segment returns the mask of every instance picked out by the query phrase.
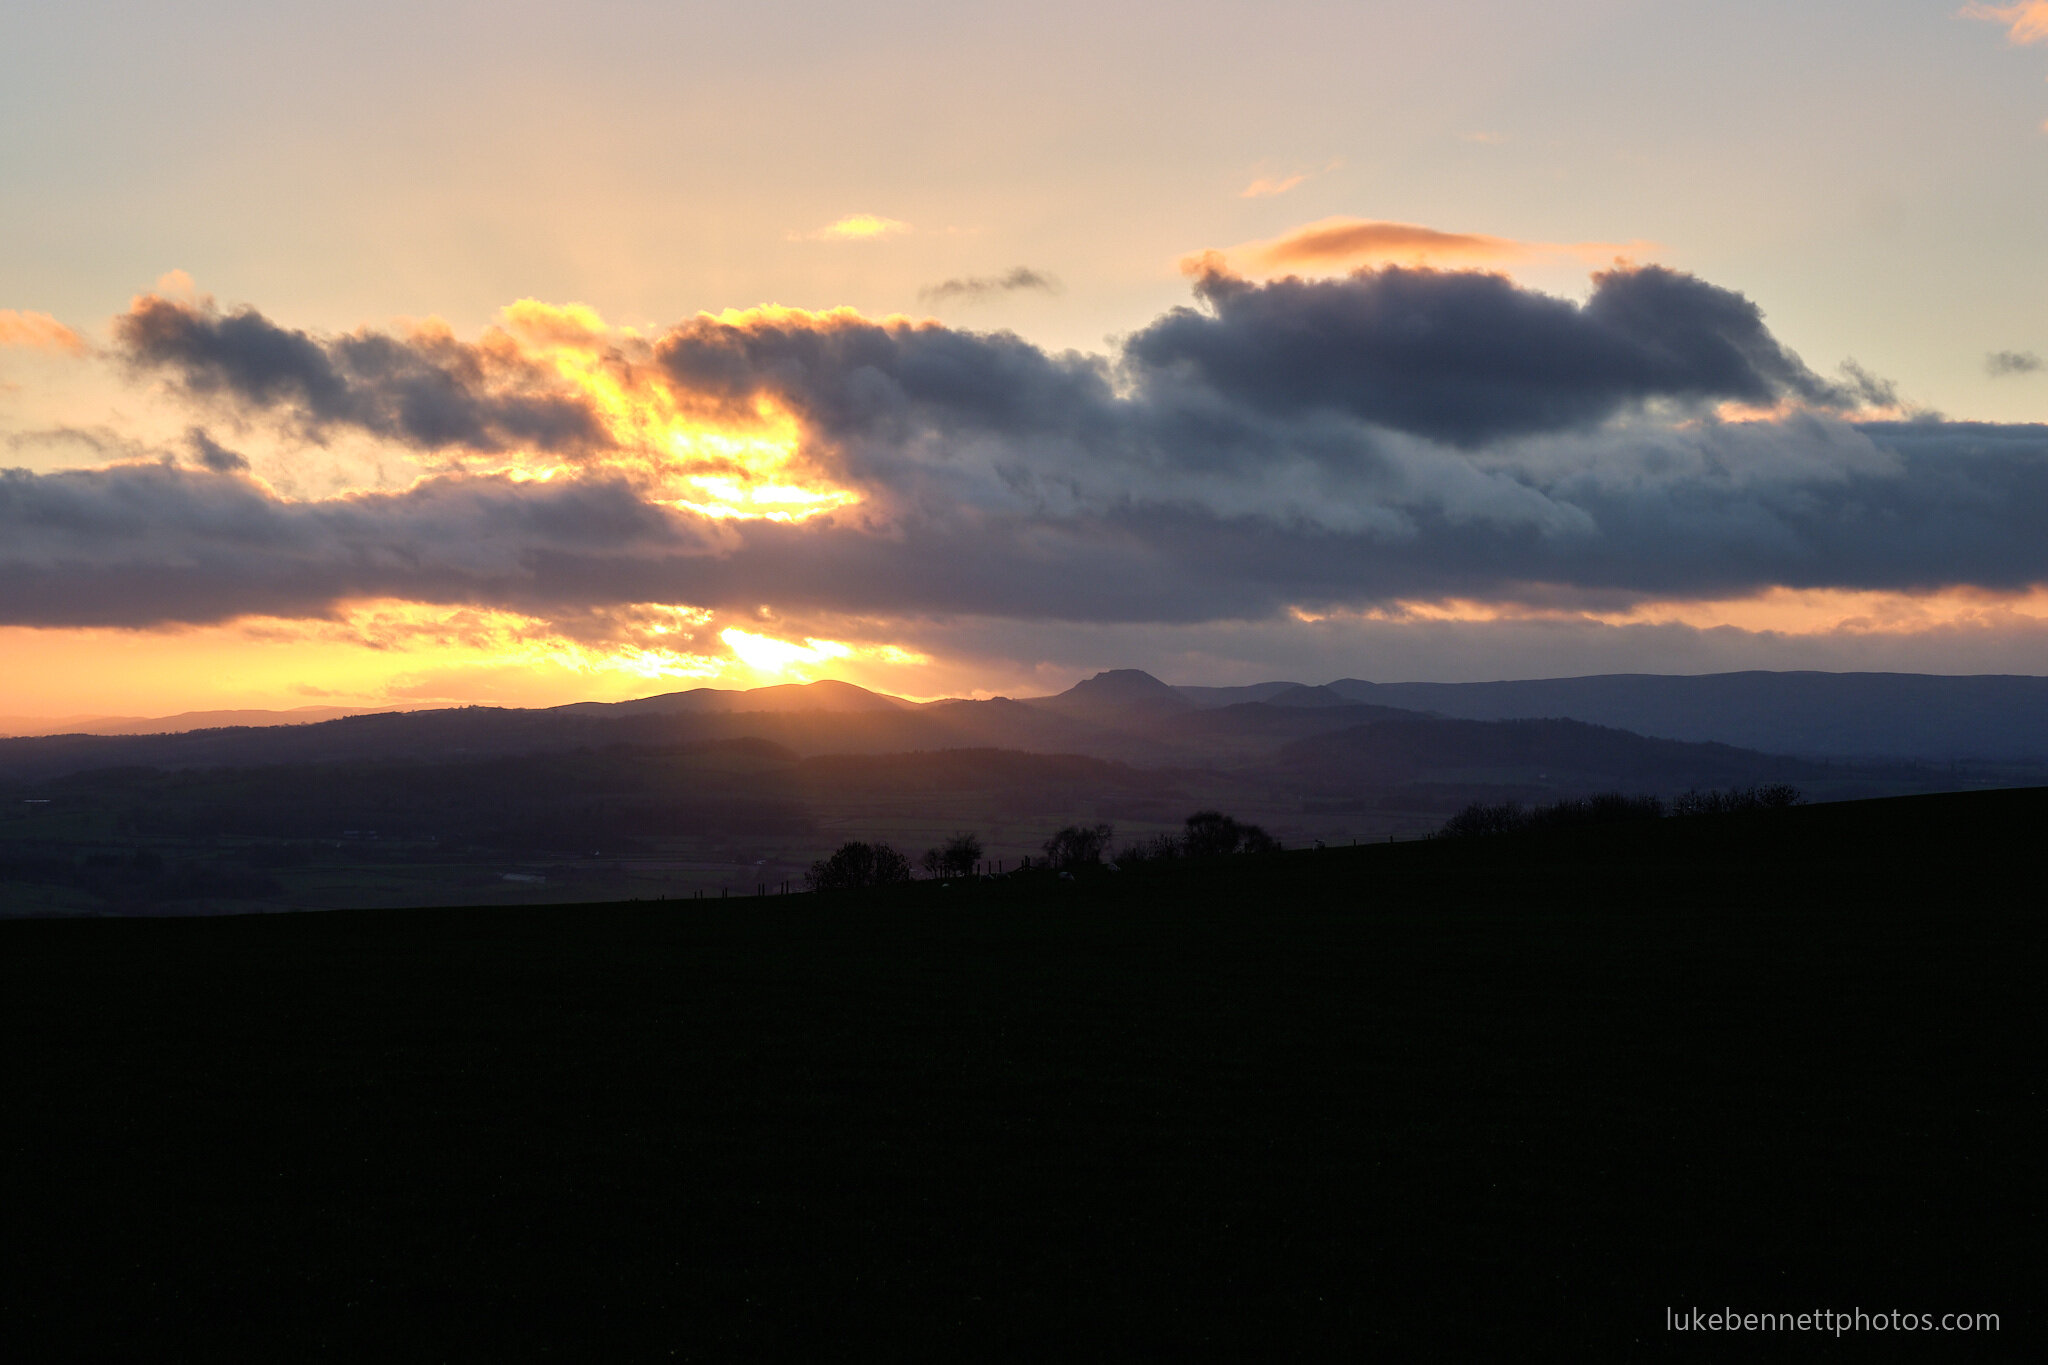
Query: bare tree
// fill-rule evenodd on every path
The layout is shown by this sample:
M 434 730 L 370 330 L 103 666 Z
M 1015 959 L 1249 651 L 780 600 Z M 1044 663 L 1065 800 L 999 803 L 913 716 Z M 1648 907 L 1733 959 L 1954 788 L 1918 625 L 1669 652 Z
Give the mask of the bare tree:
M 843 845 L 828 858 L 814 862 L 804 878 L 814 891 L 855 890 L 907 882 L 910 878 L 910 867 L 907 859 L 887 844 L 851 841 Z
M 927 850 L 920 863 L 931 877 L 963 877 L 972 875 L 983 854 L 983 847 L 977 835 L 971 832 L 956 832 L 940 847 Z
M 1043 846 L 1049 865 L 1056 870 L 1070 871 L 1083 867 L 1099 865 L 1113 835 L 1112 827 L 1104 822 L 1091 826 L 1070 826 L 1063 828 L 1046 841 Z

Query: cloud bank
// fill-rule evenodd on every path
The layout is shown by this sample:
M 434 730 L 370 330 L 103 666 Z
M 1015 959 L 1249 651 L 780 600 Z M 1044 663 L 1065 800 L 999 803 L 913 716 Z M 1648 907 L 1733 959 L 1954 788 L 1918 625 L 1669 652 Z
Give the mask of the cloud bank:
M 1167 627 L 1381 611 L 1447 599 L 1614 612 L 1639 602 L 1725 599 L 1781 588 L 1917 593 L 1949 588 L 2015 593 L 2048 580 L 2048 426 L 1852 420 L 1875 380 L 1827 381 L 1776 340 L 1748 298 L 1681 272 L 1643 266 L 1602 272 L 1583 304 L 1538 293 L 1490 274 L 1380 268 L 1333 280 L 1253 282 L 1211 271 L 1197 278 L 1193 302 L 1137 330 L 1114 354 L 1051 353 L 1017 337 L 904 319 L 780 309 L 698 316 L 649 339 L 609 332 L 592 315 L 531 307 L 474 343 L 428 327 L 314 336 L 246 310 L 144 297 L 115 326 L 121 360 L 202 407 L 316 442 L 341 428 L 441 461 L 410 487 L 300 500 L 279 495 L 201 428 L 163 459 L 0 478 L 0 625 L 137 627 L 263 616 L 325 620 L 365 598 L 504 610 L 555 621 L 641 604 L 838 618 Z M 759 516 L 677 496 L 669 466 L 687 457 L 734 484 L 778 482 L 840 490 L 812 516 Z M 782 432 L 774 460 L 751 465 L 736 431 Z
M 134 367 L 169 373 L 191 397 L 226 397 L 248 406 L 289 413 L 305 434 L 316 439 L 329 427 L 347 426 L 424 450 L 459 448 L 486 453 L 519 447 L 571 451 L 601 442 L 603 435 L 586 402 L 509 344 L 465 344 L 433 327 L 402 335 L 364 331 L 324 340 L 276 325 L 252 308 L 221 314 L 209 302 L 189 303 L 151 295 L 140 298 L 114 325 L 115 344 Z

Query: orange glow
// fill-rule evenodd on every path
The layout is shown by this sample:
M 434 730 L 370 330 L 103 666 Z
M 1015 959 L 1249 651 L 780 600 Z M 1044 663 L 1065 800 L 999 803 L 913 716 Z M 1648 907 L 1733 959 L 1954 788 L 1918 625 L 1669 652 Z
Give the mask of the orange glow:
M 451 668 L 542 669 L 579 675 L 631 691 L 657 679 L 713 679 L 729 668 L 729 662 L 692 646 L 713 615 L 700 609 L 647 603 L 618 612 L 597 624 L 596 638 L 583 639 L 544 619 L 495 608 L 445 607 L 391 600 L 352 603 L 336 620 L 303 622 L 247 621 L 240 627 L 251 639 L 350 644 L 417 665 L 390 675 L 402 687 L 415 688 L 422 673 Z
M 526 356 L 546 362 L 593 406 L 616 447 L 600 457 L 603 463 L 623 469 L 647 485 L 652 499 L 708 517 L 799 521 L 861 501 L 859 493 L 831 482 L 815 462 L 803 457 L 803 433 L 795 418 L 768 398 L 757 399 L 748 415 L 709 414 L 703 402 L 669 382 L 659 370 L 633 361 L 646 353 L 643 341 L 629 330 L 613 331 L 596 311 L 584 305 L 555 306 L 527 299 L 502 311 L 502 335 Z M 837 316 L 778 309 L 719 316 L 723 325 L 744 326 L 758 318 L 777 321 L 825 319 Z M 563 466 L 543 466 L 543 477 Z
M 1562 259 L 1601 264 L 1654 253 L 1657 245 L 1645 241 L 1557 243 L 1528 242 L 1482 234 L 1451 233 L 1415 224 L 1337 217 L 1307 224 L 1280 237 L 1192 255 L 1180 261 L 1184 273 L 1220 267 L 1268 275 L 1302 268 L 1348 269 L 1383 265 L 1460 268 L 1535 263 Z
M 859 213 L 846 216 L 825 227 L 810 233 L 801 235 L 814 240 L 869 240 L 909 232 L 910 225 L 902 221 L 867 213 Z
M 2017 593 L 2001 593 L 1961 587 L 1922 594 L 1861 590 L 1772 588 L 1752 596 L 1706 601 L 1651 601 L 1616 610 L 1562 608 L 1519 602 L 1487 602 L 1470 599 L 1407 600 L 1361 612 L 1295 610 L 1290 614 L 1302 622 L 1344 621 L 1485 623 L 1507 621 L 1581 622 L 1608 625 L 1678 625 L 1705 630 L 1721 628 L 1795 636 L 1839 634 L 1868 635 L 1909 635 L 1950 628 L 2048 625 L 2048 585 Z
M 2024 0 L 2020 3 L 1999 5 L 1984 3 L 1969 3 L 1960 12 L 1965 17 L 1987 20 L 2007 25 L 2009 41 L 2017 45 L 2048 41 L 2048 0 Z
M 861 633 L 889 630 L 889 623 L 847 622 L 849 639 L 783 639 L 763 632 L 757 613 L 734 619 L 691 606 L 651 603 L 606 609 L 561 622 L 509 610 L 377 599 L 348 602 L 327 619 L 252 617 L 217 625 L 150 629 L 0 627 L 0 653 L 10 664 L 0 735 L 38 730 L 51 717 L 168 716 L 184 711 L 239 708 L 286 710 L 300 706 L 407 707 L 465 704 L 548 706 L 575 701 L 616 701 L 705 686 L 733 688 L 834 677 L 898 695 L 922 693 L 936 662 L 922 653 L 861 638 Z
M 310 704 L 353 706 L 468 704 L 543 706 L 583 700 L 620 700 L 717 681 L 733 661 L 635 644 L 583 644 L 530 618 L 502 612 L 468 612 L 386 603 L 350 611 L 336 621 L 254 618 L 213 626 L 151 630 L 0 628 L 0 647 L 10 664 L 5 710 L 20 716 L 162 716 L 190 710 L 233 708 L 287 709 Z
M 809 670 L 819 665 L 849 662 L 912 668 L 932 663 L 928 656 L 889 645 L 852 645 L 828 639 L 805 638 L 801 644 L 732 627 L 721 631 L 719 637 L 746 666 L 766 678 L 803 682 L 816 680 Z M 834 673 L 844 673 L 844 668 L 835 668 Z
M 0 309 L 0 346 L 14 346 L 27 348 L 63 351 L 81 355 L 85 349 L 84 341 L 76 332 L 45 313 Z
M 1297 174 L 1283 178 L 1257 178 L 1239 192 L 1239 198 L 1250 198 L 1269 197 L 1284 194 L 1303 183 L 1308 177 L 1304 174 Z
M 720 637 L 745 664 L 760 672 L 802 678 L 795 670 L 799 664 L 817 664 L 846 657 L 852 653 L 849 647 L 834 640 L 808 639 L 801 645 L 729 627 L 720 633 Z

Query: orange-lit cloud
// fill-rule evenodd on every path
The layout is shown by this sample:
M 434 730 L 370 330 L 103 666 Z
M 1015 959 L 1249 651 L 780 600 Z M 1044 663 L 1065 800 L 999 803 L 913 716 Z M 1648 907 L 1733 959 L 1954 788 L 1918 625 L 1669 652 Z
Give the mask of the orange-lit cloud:
M 1421 225 L 1335 216 L 1303 226 L 1272 240 L 1241 244 L 1219 252 L 1204 252 L 1183 259 L 1183 270 L 1221 267 L 1248 273 L 1270 274 L 1306 268 L 1346 269 L 1382 265 L 1465 268 L 1509 265 L 1563 259 L 1597 264 L 1652 254 L 1656 244 L 1644 241 L 1559 243 L 1527 242 L 1484 234 L 1446 232 Z
M 1997 592 L 1971 588 L 1953 588 L 1924 593 L 1774 587 L 1755 594 L 1712 600 L 1651 600 L 1612 609 L 1553 605 L 1538 600 L 1449 598 L 1405 600 L 1359 611 L 1294 609 L 1294 619 L 1311 623 L 1340 620 L 1425 623 L 1572 622 L 1618 627 L 1675 625 L 1703 631 L 1730 629 L 1746 633 L 1801 637 L 1848 635 L 1905 637 L 1963 628 L 2048 627 L 2048 585 L 2017 592 Z
M 83 339 L 72 329 L 45 313 L 0 309 L 0 346 L 8 346 L 61 351 L 81 355 L 86 348 Z
M 714 411 L 655 367 L 629 359 L 620 348 L 620 340 L 595 311 L 579 304 L 561 308 L 526 299 L 505 310 L 503 327 L 533 354 L 541 354 L 592 404 L 615 446 L 597 461 L 628 468 L 647 481 L 669 505 L 712 518 L 759 518 L 796 522 L 862 500 L 857 492 L 831 482 L 819 465 L 803 455 L 804 436 L 793 416 L 765 395 L 741 411 Z M 826 317 L 788 309 L 729 311 L 715 319 L 717 325 L 743 329 L 758 323 L 803 323 Z
M 790 234 L 793 240 L 864 241 L 905 234 L 912 230 L 909 223 L 884 216 L 866 213 L 859 213 L 843 217 L 828 225 L 808 232 Z
M 1778 342 L 1749 298 L 1676 270 L 1652 266 L 1599 271 L 1582 301 L 1547 294 L 1492 271 L 1377 269 L 1319 278 L 1197 277 L 1195 301 L 1128 335 L 1108 358 L 1049 352 L 1011 333 L 776 306 L 700 314 L 659 331 L 615 327 L 589 306 L 519 300 L 473 337 L 432 318 L 335 335 L 293 330 L 248 309 L 149 296 L 114 327 L 115 352 L 178 404 L 231 408 L 233 442 L 98 451 L 99 468 L 6 471 L 0 495 L 0 621 L 50 628 L 241 632 L 219 657 L 242 678 L 239 650 L 358 662 L 278 677 L 276 688 L 345 689 L 354 703 L 580 696 L 836 675 L 903 694 L 957 689 L 976 651 L 942 643 L 958 621 L 984 621 L 986 637 L 1281 621 L 1292 603 L 1372 626 L 1525 622 L 1585 629 L 1914 640 L 1992 618 L 2040 635 L 2028 584 L 2048 582 L 2042 428 L 1923 421 L 1851 425 L 1892 396 L 1868 374 L 1824 380 Z M 397 478 L 305 492 L 272 473 L 332 439 L 390 453 Z
M 1282 178 L 1261 177 L 1254 180 L 1238 193 L 1240 198 L 1254 198 L 1275 196 L 1284 194 L 1300 185 L 1308 178 L 1306 174 L 1296 174 Z
M 255 615 L 216 625 L 142 631 L 92 628 L 60 630 L 0 626 L 0 652 L 11 662 L 1 710 L 11 716 L 159 715 L 224 706 L 288 708 L 313 697 L 347 707 L 467 703 L 542 706 L 580 700 L 618 700 L 702 686 L 745 687 L 834 676 L 900 693 L 913 691 L 933 660 L 922 652 L 871 639 L 777 638 L 774 625 L 748 615 L 745 629 L 705 609 L 651 603 L 551 619 L 506 608 L 433 605 L 388 598 L 344 602 L 325 618 L 303 619 Z M 886 623 L 845 622 L 852 633 L 887 627 Z
M 708 398 L 680 383 L 658 363 L 650 342 L 630 328 L 614 328 L 588 305 L 516 301 L 474 343 L 462 340 L 438 317 L 326 338 L 284 328 L 248 308 L 224 315 L 209 299 L 148 294 L 115 320 L 114 334 L 131 362 L 171 371 L 197 400 L 227 400 L 284 416 L 300 436 L 321 440 L 337 428 L 351 428 L 430 457 L 438 469 L 542 481 L 598 472 L 626 478 L 651 501 L 714 519 L 802 520 L 861 500 L 861 495 L 830 476 L 826 451 L 812 447 L 794 417 L 766 393 L 738 403 Z M 699 320 L 701 325 L 732 329 L 789 325 L 830 327 L 833 315 L 769 309 Z
M 2048 41 L 2048 0 L 2021 0 L 2021 3 L 2003 4 L 1973 3 L 1965 5 L 1959 13 L 1964 17 L 1996 22 L 2008 26 L 2008 40 L 2017 45 Z

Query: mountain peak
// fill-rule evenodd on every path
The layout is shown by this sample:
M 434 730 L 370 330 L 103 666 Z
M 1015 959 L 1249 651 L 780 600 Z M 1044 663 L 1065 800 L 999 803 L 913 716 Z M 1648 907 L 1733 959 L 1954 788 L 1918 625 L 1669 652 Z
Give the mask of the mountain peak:
M 1176 713 L 1194 709 L 1194 704 L 1170 686 L 1140 669 L 1119 669 L 1100 672 L 1056 696 L 1034 699 L 1036 704 L 1061 713 L 1090 720 L 1116 720 Z
M 1126 702 L 1155 700 L 1184 701 L 1176 690 L 1145 671 L 1137 669 L 1104 670 L 1058 695 L 1063 697 L 1114 700 Z

